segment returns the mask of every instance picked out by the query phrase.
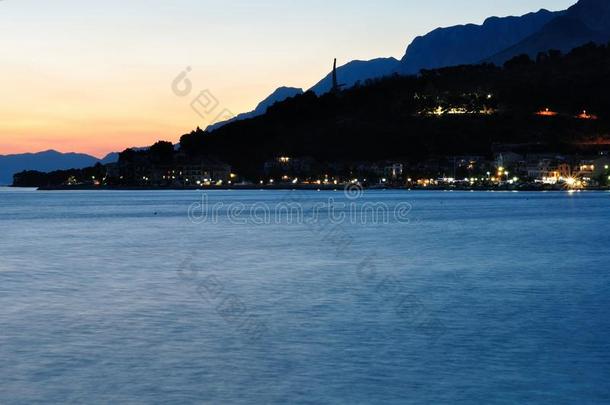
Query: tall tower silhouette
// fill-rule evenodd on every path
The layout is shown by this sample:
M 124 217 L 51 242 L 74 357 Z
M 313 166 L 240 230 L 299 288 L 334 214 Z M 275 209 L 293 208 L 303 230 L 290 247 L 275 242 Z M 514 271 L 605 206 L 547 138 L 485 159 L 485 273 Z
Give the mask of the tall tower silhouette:
M 344 88 L 345 84 L 340 84 L 338 83 L 337 70 L 337 60 L 335 57 L 334 61 L 332 75 L 332 82 L 333 80 L 331 92 L 336 93 L 340 92 L 343 86 Z

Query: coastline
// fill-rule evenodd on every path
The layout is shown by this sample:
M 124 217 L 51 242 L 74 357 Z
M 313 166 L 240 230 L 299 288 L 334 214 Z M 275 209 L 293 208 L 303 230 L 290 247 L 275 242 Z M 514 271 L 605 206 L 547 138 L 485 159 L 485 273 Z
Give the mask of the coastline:
M 129 186 L 95 186 L 91 185 L 69 186 L 52 186 L 38 187 L 36 191 L 194 191 L 198 190 L 203 191 L 254 190 L 276 190 L 281 191 L 294 190 L 317 191 L 339 191 L 344 190 L 345 186 L 336 185 L 256 185 L 234 185 L 212 186 L 178 187 Z M 495 191 L 500 192 L 551 192 L 582 191 L 610 191 L 610 187 L 594 187 L 590 188 L 569 190 L 564 187 L 552 186 L 538 186 L 525 185 L 519 186 L 477 187 L 434 187 L 382 186 L 361 187 L 362 189 L 371 191 L 378 190 L 425 191 L 469 191 L 491 192 Z M 9 188 L 21 188 L 19 187 L 9 186 Z

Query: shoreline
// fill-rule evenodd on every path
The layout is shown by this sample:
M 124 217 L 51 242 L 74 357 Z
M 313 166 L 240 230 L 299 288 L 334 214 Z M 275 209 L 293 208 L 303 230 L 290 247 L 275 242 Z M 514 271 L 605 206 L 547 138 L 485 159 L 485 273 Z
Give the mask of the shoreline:
M 126 186 L 101 186 L 84 185 L 80 186 L 60 186 L 30 187 L 23 187 L 7 186 L 14 189 L 25 188 L 33 188 L 39 191 L 198 191 L 225 191 L 236 190 L 265 191 L 263 190 L 278 191 L 303 190 L 308 191 L 343 191 L 346 186 L 330 185 L 242 185 L 179 187 Z M 578 189 L 570 190 L 563 187 L 552 186 L 538 187 L 534 186 L 476 187 L 440 187 L 372 186 L 370 187 L 361 187 L 365 191 L 386 190 L 399 191 L 466 191 L 471 192 L 475 191 L 484 192 L 563 192 L 606 191 L 610 191 L 610 187 L 598 187 L 583 189 Z

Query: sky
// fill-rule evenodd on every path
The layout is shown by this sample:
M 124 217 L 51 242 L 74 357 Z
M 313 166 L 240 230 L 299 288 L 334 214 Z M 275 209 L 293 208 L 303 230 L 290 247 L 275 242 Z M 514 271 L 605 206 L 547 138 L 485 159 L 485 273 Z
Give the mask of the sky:
M 390 56 L 401 58 L 412 39 L 436 28 L 466 23 L 481 23 L 489 16 L 519 15 L 542 8 L 561 11 L 577 0 L 471 0 L 464 2 L 445 0 L 307 0 L 116 0 L 94 1 L 70 0 L 0 0 L 0 155 L 53 149 L 65 152 L 84 152 L 100 157 L 111 151 L 120 151 L 132 146 L 147 146 L 158 140 L 178 141 L 181 135 L 199 126 L 204 128 L 220 115 L 249 111 L 279 86 L 310 88 L 329 72 L 335 57 L 343 64 L 355 59 L 365 60 Z M 187 89 L 183 79 L 177 87 L 172 84 L 182 73 L 191 85 Z

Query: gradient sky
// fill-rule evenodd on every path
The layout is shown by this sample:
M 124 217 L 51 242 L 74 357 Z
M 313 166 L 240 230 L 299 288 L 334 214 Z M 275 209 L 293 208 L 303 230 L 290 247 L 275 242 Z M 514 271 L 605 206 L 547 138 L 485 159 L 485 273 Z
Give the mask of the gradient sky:
M 334 56 L 342 64 L 354 59 L 368 59 L 384 56 L 401 57 L 411 39 L 438 27 L 472 22 L 481 24 L 488 15 L 519 15 L 542 8 L 553 10 L 565 9 L 577 0 L 470 0 L 466 2 L 451 0 L 310 0 L 306 1 L 288 0 L 109 0 L 101 1 L 63 0 L 0 0 L 0 90 L 0 154 L 28 152 L 50 149 L 83 152 L 99 156 L 131 146 L 148 145 L 159 139 L 175 141 L 198 125 L 204 128 L 214 116 L 199 117 L 189 104 L 202 90 L 209 89 L 220 103 L 216 112 L 225 107 L 235 113 L 248 111 L 280 85 L 309 88 L 329 72 Z M 193 88 L 190 96 L 180 97 L 172 92 L 171 83 L 188 65 L 193 69 L 189 75 Z

